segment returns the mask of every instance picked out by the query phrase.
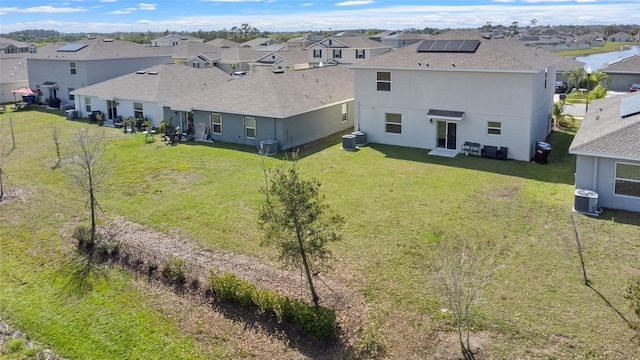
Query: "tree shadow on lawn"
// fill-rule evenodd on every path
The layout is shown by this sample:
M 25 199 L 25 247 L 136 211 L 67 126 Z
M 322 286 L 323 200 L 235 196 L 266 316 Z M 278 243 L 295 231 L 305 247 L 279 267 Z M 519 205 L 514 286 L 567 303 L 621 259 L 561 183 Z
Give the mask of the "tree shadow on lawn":
M 573 185 L 575 181 L 574 177 L 575 169 L 575 156 L 568 153 L 568 148 L 574 136 L 563 132 L 553 131 L 546 140 L 552 145 L 552 150 L 549 154 L 548 163 L 544 165 L 532 162 L 510 160 L 504 161 L 476 156 L 460 154 L 453 158 L 427 155 L 430 150 L 379 144 L 369 144 L 368 147 L 382 153 L 387 157 L 430 164 L 448 166 L 495 173 L 530 179 L 543 182 L 558 183 Z

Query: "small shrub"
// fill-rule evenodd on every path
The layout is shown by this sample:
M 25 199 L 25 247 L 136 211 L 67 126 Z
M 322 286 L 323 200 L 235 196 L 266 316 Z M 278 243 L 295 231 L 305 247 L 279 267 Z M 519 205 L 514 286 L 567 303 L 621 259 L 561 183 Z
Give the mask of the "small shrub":
M 162 270 L 162 274 L 164 278 L 177 285 L 184 285 L 186 282 L 186 265 L 184 260 L 176 257 L 171 257 Z
M 88 252 L 92 251 L 95 245 L 95 241 L 92 241 L 91 234 L 91 230 L 88 226 L 80 224 L 74 230 L 73 236 L 77 241 L 77 246 L 79 250 L 83 251 Z

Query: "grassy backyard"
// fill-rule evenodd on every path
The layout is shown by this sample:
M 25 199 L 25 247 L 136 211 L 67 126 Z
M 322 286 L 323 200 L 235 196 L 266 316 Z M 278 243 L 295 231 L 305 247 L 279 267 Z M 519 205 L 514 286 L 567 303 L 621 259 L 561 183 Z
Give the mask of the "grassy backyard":
M 563 56 L 579 56 L 600 53 L 615 51 L 620 50 L 624 46 L 634 45 L 638 45 L 638 43 L 632 42 L 614 42 L 606 41 L 603 46 L 594 46 L 586 49 L 563 51 L 559 51 L 554 53 Z
M 446 306 L 435 292 L 433 263 L 440 242 L 466 238 L 490 250 L 500 266 L 474 308 L 476 318 L 473 336 L 481 341 L 487 359 L 634 359 L 640 350 L 631 340 L 632 332 L 611 307 L 583 282 L 572 220 L 572 215 L 580 238 L 587 272 L 592 284 L 621 314 L 633 318 L 623 296 L 630 277 L 640 274 L 639 215 L 607 210 L 597 219 L 572 213 L 574 160 L 567 152 L 573 133 L 557 131 L 547 140 L 554 146 L 547 165 L 460 155 L 453 159 L 427 156 L 426 150 L 371 144 L 351 153 L 341 150 L 339 142 L 301 154 L 298 167 L 303 175 L 320 179 L 327 202 L 346 219 L 343 241 L 332 245 L 336 261 L 329 275 L 363 294 L 368 311 L 359 342 L 353 346 L 387 358 L 432 358 L 439 353 L 441 344 L 453 334 L 452 319 L 440 310 Z M 9 116 L 13 118 L 16 146 L 2 161 L 3 184 L 13 196 L 0 203 L 0 317 L 68 359 L 231 358 L 303 358 L 307 355 L 284 341 L 260 333 L 260 328 L 181 298 L 119 268 L 102 268 L 89 292 L 79 292 L 72 282 L 76 264 L 70 233 L 87 213 L 85 199 L 56 165 L 56 155 L 50 129 L 57 124 L 64 143 L 84 122 L 66 120 L 57 113 L 35 110 L 0 115 L 0 142 L 11 143 Z M 264 199 L 258 191 L 264 183 L 262 160 L 253 148 L 226 144 L 181 143 L 173 147 L 158 141 L 147 143 L 143 134 L 125 135 L 120 130 L 105 128 L 110 137 L 108 151 L 116 160 L 105 191 L 98 197 L 104 217 L 120 217 L 156 230 L 192 238 L 203 247 L 247 254 L 272 264 L 278 256 L 273 249 L 261 247 L 256 223 L 258 206 Z M 264 159 L 268 168 L 284 163 L 281 154 Z M 204 330 L 205 323 L 217 325 L 215 334 Z M 178 311 L 170 304 L 182 304 Z

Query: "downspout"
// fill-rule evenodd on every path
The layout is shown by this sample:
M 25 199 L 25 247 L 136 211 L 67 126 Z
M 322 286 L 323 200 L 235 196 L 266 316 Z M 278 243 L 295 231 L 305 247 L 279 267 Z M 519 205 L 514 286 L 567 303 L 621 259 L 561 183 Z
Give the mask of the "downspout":
M 354 109 L 354 131 L 360 131 L 359 124 L 359 115 L 360 109 L 359 111 L 360 106 L 360 102 L 357 100 L 355 100 L 354 103 L 355 104 Z
M 598 157 L 594 157 L 594 162 L 592 180 L 592 190 L 597 192 L 597 187 L 598 171 L 599 159 Z

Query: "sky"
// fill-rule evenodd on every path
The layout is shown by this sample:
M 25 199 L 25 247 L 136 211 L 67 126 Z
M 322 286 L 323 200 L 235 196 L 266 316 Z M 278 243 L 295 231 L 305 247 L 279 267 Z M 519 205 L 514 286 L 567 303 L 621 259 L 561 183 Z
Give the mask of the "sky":
M 591 25 L 640 24 L 640 0 L 416 0 L 301 0 L 154 0 L 134 1 L 120 0 L 0 0 L 0 33 L 32 29 L 55 30 L 64 33 L 100 33 L 121 32 L 222 30 L 247 23 L 261 31 L 287 31 L 359 29 L 375 29 L 398 30 L 413 28 L 478 28 L 488 23 L 508 26 L 516 21 L 523 26 L 531 25 L 531 19 L 537 19 L 537 25 Z

